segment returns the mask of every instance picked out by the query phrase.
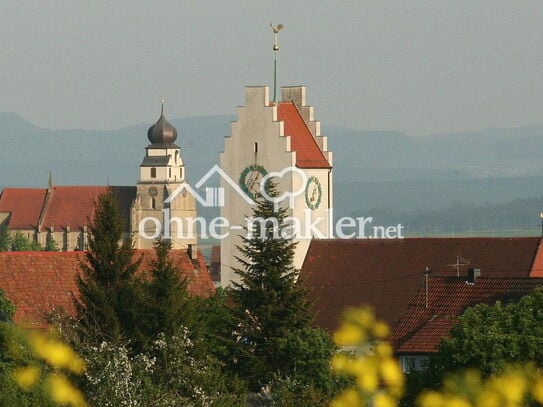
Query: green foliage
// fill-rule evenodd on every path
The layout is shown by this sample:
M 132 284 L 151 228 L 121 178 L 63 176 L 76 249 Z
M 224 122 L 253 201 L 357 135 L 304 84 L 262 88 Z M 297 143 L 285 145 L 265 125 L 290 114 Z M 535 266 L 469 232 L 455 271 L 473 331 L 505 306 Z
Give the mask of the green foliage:
M 0 289 L 0 314 L 3 316 L 0 319 L 0 406 L 13 407 L 54 406 L 47 395 L 46 390 L 43 386 L 38 386 L 27 391 L 22 390 L 15 381 L 13 376 L 13 372 L 16 367 L 22 364 L 38 363 L 33 357 L 24 334 L 14 326 L 12 320 L 15 310 L 15 308 Z
M 11 238 L 9 234 L 8 229 L 6 225 L 4 225 L 0 227 L 0 252 L 9 251 L 11 248 Z
M 140 353 L 132 352 L 130 344 L 102 342 L 99 346 L 87 346 L 82 349 L 89 368 L 86 379 L 83 386 L 91 405 L 110 406 L 131 406 L 150 405 L 161 407 L 182 405 L 195 406 L 205 406 L 214 405 L 227 407 L 243 405 L 245 391 L 238 382 L 228 382 L 228 377 L 224 375 L 219 364 L 214 359 L 195 355 L 195 349 L 202 346 L 190 339 L 187 330 L 181 330 L 179 334 L 170 336 L 158 335 L 147 350 Z
M 240 284 L 234 283 L 231 293 L 234 309 L 236 325 L 235 333 L 238 343 L 234 355 L 236 369 L 252 390 L 258 390 L 263 386 L 279 378 L 296 376 L 295 380 L 305 384 L 316 379 L 320 382 L 327 382 L 319 376 L 329 374 L 328 362 L 332 346 L 328 337 L 321 331 L 314 331 L 308 326 L 314 317 L 309 310 L 310 304 L 307 298 L 307 293 L 301 286 L 296 284 L 297 275 L 292 265 L 295 243 L 283 236 L 282 232 L 285 228 L 286 209 L 280 207 L 276 212 L 273 203 L 260 196 L 253 214 L 255 219 L 265 219 L 265 222 L 254 222 L 247 236 L 243 238 L 243 244 L 239 249 L 242 255 L 238 259 L 243 268 L 236 270 L 240 278 Z M 275 197 L 279 194 L 274 184 L 270 182 L 266 187 L 269 196 Z M 315 354 L 309 344 L 321 347 Z
M 46 238 L 46 243 L 44 248 L 42 249 L 45 251 L 59 251 L 59 248 L 57 243 L 54 239 L 49 233 Z
M 21 232 L 17 231 L 11 239 L 11 243 L 10 248 L 11 251 L 39 251 L 43 249 L 40 244 L 29 239 Z
M 232 337 L 232 333 L 235 329 L 235 320 L 231 306 L 228 303 L 228 299 L 226 291 L 222 288 L 218 288 L 213 295 L 207 298 L 193 298 L 195 307 L 198 311 L 195 315 L 197 322 L 195 325 L 198 337 L 201 337 L 206 346 L 206 350 L 234 370 L 231 354 L 232 355 L 236 346 L 236 340 Z
M 481 304 L 468 308 L 453 327 L 448 338 L 444 339 L 440 344 L 437 353 L 430 359 L 429 368 L 425 371 L 408 375 L 407 395 L 404 405 L 408 405 L 415 395 L 420 393 L 423 388 L 437 389 L 447 372 L 452 372 L 471 367 L 477 368 L 486 377 L 503 372 L 508 365 L 529 362 L 533 362 L 539 367 L 543 367 L 543 288 L 538 288 L 517 302 L 505 304 L 498 302 L 492 306 Z
M 3 322 L 12 322 L 13 317 L 15 313 L 15 307 L 5 296 L 3 290 L 0 289 L 0 323 Z
M 89 225 L 89 249 L 85 254 L 85 259 L 81 263 L 82 275 L 78 277 L 78 285 L 80 293 L 80 299 L 75 301 L 80 327 L 88 337 L 95 339 L 98 343 L 103 340 L 114 341 L 132 337 L 137 329 L 138 319 L 138 285 L 135 281 L 134 275 L 139 266 L 140 260 L 133 261 L 134 253 L 131 240 L 123 238 L 124 224 L 116 198 L 111 191 L 99 196 L 96 206 L 94 222 Z
M 146 286 L 151 301 L 150 315 L 153 315 L 154 331 L 157 334 L 161 332 L 168 336 L 173 335 L 181 326 L 190 327 L 193 325 L 193 313 L 194 313 L 187 289 L 188 283 L 182 276 L 181 272 L 178 267 L 174 266 L 169 256 L 172 244 L 168 241 L 160 240 L 155 243 L 156 258 L 152 263 L 152 277 Z

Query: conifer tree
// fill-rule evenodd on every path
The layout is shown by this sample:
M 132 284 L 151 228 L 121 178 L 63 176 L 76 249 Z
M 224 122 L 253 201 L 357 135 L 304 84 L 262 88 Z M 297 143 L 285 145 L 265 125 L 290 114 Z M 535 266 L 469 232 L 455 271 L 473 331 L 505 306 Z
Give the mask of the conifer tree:
M 89 249 L 80 265 L 82 273 L 78 278 L 78 285 L 80 293 L 80 299 L 75 301 L 80 326 L 87 335 L 99 341 L 104 340 L 116 340 L 131 338 L 137 327 L 137 309 L 139 305 L 137 299 L 137 285 L 134 280 L 134 275 L 140 264 L 140 260 L 133 260 L 134 252 L 131 239 L 123 238 L 124 221 L 121 215 L 117 200 L 112 191 L 100 195 L 96 204 L 93 222 L 89 224 L 88 245 Z
M 43 249 L 45 251 L 59 251 L 59 248 L 57 243 L 51 235 L 47 235 L 46 239 L 46 243 Z
M 5 225 L 0 227 L 0 252 L 5 251 L 9 251 L 11 247 L 11 238 L 9 234 L 7 226 L 6 227 Z
M 151 263 L 151 272 L 148 279 L 142 282 L 145 293 L 145 302 L 140 319 L 141 330 L 141 339 L 142 345 L 157 337 L 161 333 L 168 337 L 178 332 L 183 328 L 192 328 L 194 321 L 194 312 L 191 299 L 188 292 L 188 282 L 183 277 L 179 268 L 174 265 L 170 257 L 171 245 L 170 240 L 158 240 L 154 243 L 154 248 L 156 257 Z
M 292 265 L 295 246 L 293 241 L 282 234 L 286 226 L 287 209 L 278 207 L 276 212 L 273 203 L 259 195 L 252 219 L 261 219 L 266 221 L 254 221 L 247 231 L 247 236 L 242 238 L 243 244 L 237 248 L 243 256 L 237 257 L 242 267 L 236 271 L 240 278 L 240 283 L 234 283 L 231 295 L 237 315 L 236 335 L 239 339 L 236 358 L 238 370 L 254 391 L 278 377 L 287 377 L 296 368 L 297 360 L 311 358 L 311 349 L 298 348 L 296 353 L 287 341 L 305 331 L 312 330 L 309 325 L 313 318 L 306 290 L 296 283 L 297 275 Z M 269 197 L 278 197 L 278 192 L 274 183 L 270 182 L 266 187 Z

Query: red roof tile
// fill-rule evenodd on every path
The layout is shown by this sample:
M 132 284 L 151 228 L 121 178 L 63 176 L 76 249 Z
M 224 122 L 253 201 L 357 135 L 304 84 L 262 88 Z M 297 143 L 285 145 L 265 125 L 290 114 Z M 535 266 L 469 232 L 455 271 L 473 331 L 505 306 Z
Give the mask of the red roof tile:
M 48 228 L 52 226 L 59 229 L 68 226 L 79 229 L 88 223 L 88 220 L 93 218 L 95 204 L 100 194 L 106 193 L 108 186 L 54 186 L 48 199 L 42 226 Z M 135 187 L 110 187 L 112 191 L 119 198 L 119 206 L 126 220 L 129 218 L 129 208 L 135 196 Z
M 530 275 L 532 277 L 543 277 L 543 240 L 541 240 L 532 267 Z
M 534 288 L 543 285 L 543 278 L 479 278 L 474 284 L 468 284 L 465 278 L 450 277 L 446 278 L 438 277 L 430 277 L 428 285 L 428 297 L 424 286 L 419 290 L 398 323 L 393 329 L 392 340 L 396 353 L 409 354 L 435 352 L 442 338 L 446 337 L 456 319 L 469 307 L 480 303 L 493 304 L 498 300 L 505 302 L 518 299 L 523 296 L 529 294 Z
M 346 307 L 353 306 L 369 305 L 373 307 L 378 317 L 394 327 L 423 283 L 425 267 L 429 267 L 435 276 L 456 276 L 456 271 L 450 265 L 455 263 L 458 256 L 470 261 L 469 267 L 481 269 L 482 275 L 488 277 L 529 277 L 540 240 L 539 238 L 407 238 L 405 239 L 357 239 L 353 240 L 331 239 L 316 239 L 312 241 L 300 274 L 300 282 L 310 289 L 316 315 L 316 324 L 331 331 L 337 328 L 340 316 Z M 467 266 L 461 269 L 462 276 L 467 274 Z
M 78 294 L 75 278 L 80 271 L 79 264 L 80 260 L 84 258 L 84 252 L 0 252 L 0 287 L 4 292 L 7 298 L 16 306 L 15 321 L 20 324 L 39 327 L 44 326 L 44 317 L 55 308 L 61 308 L 73 315 L 75 311 L 72 301 L 73 296 Z M 171 255 L 174 262 L 181 270 L 184 276 L 189 279 L 189 292 L 194 295 L 207 297 L 215 290 L 207 270 L 203 257 L 199 255 L 198 262 L 192 263 L 185 250 L 172 250 Z M 143 254 L 142 266 L 140 270 L 144 272 L 149 269 L 149 263 L 154 257 L 154 250 L 137 250 L 136 255 Z
M 331 167 L 299 112 L 295 104 L 291 102 L 282 102 L 278 104 L 278 120 L 284 121 L 284 134 L 291 137 L 291 149 L 296 152 L 296 166 L 300 168 L 331 168 Z
M 108 186 L 54 186 L 50 190 L 44 189 L 6 188 L 0 196 L 0 212 L 10 212 L 11 216 L 8 225 L 11 230 L 21 230 L 36 229 L 42 215 L 41 226 L 48 228 L 52 226 L 58 230 L 69 226 L 74 229 L 81 229 L 89 220 L 93 218 L 95 203 L 99 195 L 107 191 Z M 111 190 L 118 198 L 121 212 L 125 219 L 129 219 L 130 208 L 136 194 L 136 187 L 111 186 Z
M 12 213 L 9 222 L 9 228 L 19 230 L 29 230 L 34 229 L 38 226 L 40 215 L 44 202 L 47 190 L 43 189 L 9 188 L 5 188 L 0 196 L 0 212 L 7 212 Z

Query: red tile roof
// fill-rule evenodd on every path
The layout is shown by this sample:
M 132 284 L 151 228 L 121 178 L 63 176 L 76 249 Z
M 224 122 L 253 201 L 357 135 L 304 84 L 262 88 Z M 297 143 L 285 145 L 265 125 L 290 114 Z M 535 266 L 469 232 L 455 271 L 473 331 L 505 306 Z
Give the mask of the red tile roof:
M 0 212 L 6 212 L 11 213 L 9 223 L 10 229 L 23 230 L 29 230 L 34 229 L 38 226 L 40 215 L 44 202 L 47 191 L 46 189 L 7 188 L 2 191 L 0 198 Z
M 453 324 L 466 308 L 480 303 L 493 304 L 498 300 L 505 302 L 516 300 L 525 295 L 529 294 L 534 288 L 543 285 L 543 278 L 487 278 L 481 277 L 473 284 L 468 284 L 465 278 L 450 277 L 446 278 L 439 278 L 430 277 L 428 285 L 428 297 L 426 297 L 426 290 L 423 286 L 412 300 L 403 316 L 393 330 L 392 340 L 396 353 L 406 354 L 427 353 L 435 352 L 441 339 L 447 336 Z
M 54 186 L 52 190 L 47 204 L 43 221 L 43 226 L 47 228 L 54 226 L 57 230 L 69 226 L 75 229 L 79 229 L 86 225 L 89 219 L 94 212 L 94 207 L 99 195 L 107 192 L 107 187 L 101 186 Z
M 296 166 L 300 168 L 332 168 L 326 159 L 315 139 L 312 135 L 299 111 L 294 103 L 290 102 L 282 102 L 278 104 L 278 120 L 284 122 L 284 134 L 291 137 L 291 149 L 296 152 Z
M 0 252 L 0 287 L 4 292 L 6 296 L 16 307 L 15 322 L 29 326 L 44 327 L 44 317 L 55 308 L 62 308 L 71 315 L 75 312 L 72 301 L 73 296 L 78 294 L 75 278 L 80 271 L 79 264 L 80 260 L 84 258 L 84 252 Z M 191 294 L 205 297 L 210 295 L 214 290 L 214 286 L 208 273 L 203 257 L 199 255 L 198 261 L 193 264 L 185 250 L 172 250 L 171 255 L 174 262 L 181 270 L 185 278 L 189 279 L 189 290 Z M 141 273 L 149 269 L 149 263 L 154 257 L 154 250 L 136 250 L 136 255 L 143 254 Z
M 531 273 L 531 277 L 543 277 L 543 239 L 542 239 L 539 245 L 532 267 Z
M 41 226 L 49 229 L 52 225 L 57 231 L 69 226 L 73 229 L 81 229 L 89 220 L 93 218 L 95 202 L 99 195 L 107 191 L 108 186 L 54 186 L 50 189 L 12 188 L 5 188 L 0 197 L 0 212 L 7 212 L 11 213 L 8 225 L 10 230 L 23 230 L 36 229 L 39 224 L 41 215 Z M 112 186 L 111 190 L 118 198 L 121 212 L 125 219 L 129 219 L 130 209 L 136 194 L 136 187 Z
M 457 255 L 470 261 L 469 267 L 481 269 L 482 275 L 488 277 L 529 277 L 540 242 L 540 238 L 407 238 L 405 239 L 357 239 L 353 240 L 331 239 L 316 239 L 312 241 L 300 274 L 300 282 L 310 289 L 316 315 L 316 324 L 331 331 L 337 328 L 340 316 L 346 307 L 353 306 L 369 305 L 373 307 L 378 317 L 394 327 L 423 283 L 425 267 L 429 267 L 435 276 L 456 276 L 456 270 L 449 265 L 456 263 Z M 463 276 L 467 274 L 467 266 L 460 271 Z

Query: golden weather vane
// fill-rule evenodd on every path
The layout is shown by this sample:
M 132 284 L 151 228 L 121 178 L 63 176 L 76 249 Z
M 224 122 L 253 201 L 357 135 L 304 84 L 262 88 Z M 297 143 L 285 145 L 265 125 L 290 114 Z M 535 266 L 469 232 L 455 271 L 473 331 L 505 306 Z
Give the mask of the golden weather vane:
M 278 35 L 279 31 L 283 29 L 283 25 L 281 24 L 276 25 L 278 26 L 274 26 L 273 23 L 269 23 L 274 33 L 274 43 L 273 47 L 274 55 L 274 93 L 273 100 L 274 104 L 276 101 L 277 79 L 277 54 L 279 50 L 278 37 Z

